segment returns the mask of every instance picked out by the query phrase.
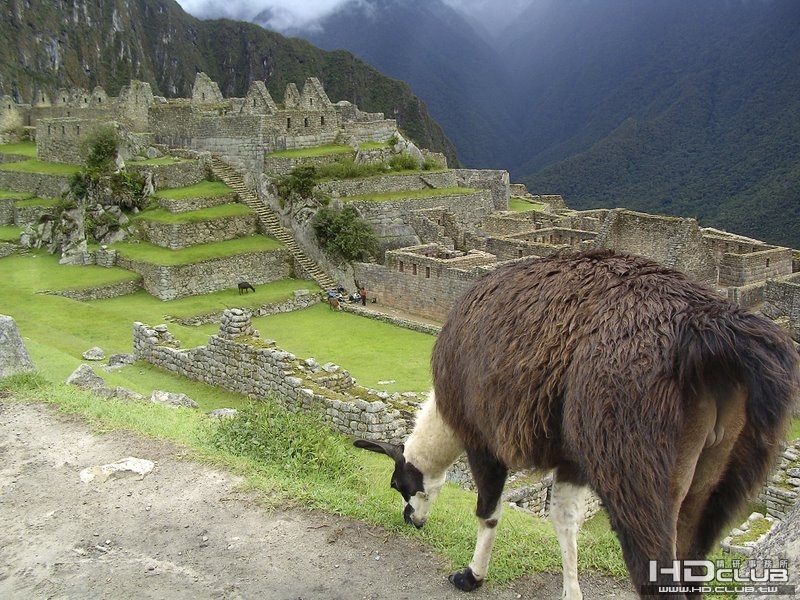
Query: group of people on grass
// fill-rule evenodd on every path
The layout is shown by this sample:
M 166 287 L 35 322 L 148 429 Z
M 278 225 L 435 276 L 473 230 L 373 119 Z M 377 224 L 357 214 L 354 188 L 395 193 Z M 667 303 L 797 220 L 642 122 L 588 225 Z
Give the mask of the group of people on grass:
M 348 294 L 347 290 L 341 285 L 336 290 L 329 288 L 326 293 L 329 299 L 334 298 L 340 302 L 348 301 L 352 303 L 360 303 L 365 307 L 367 303 L 367 292 L 364 286 L 361 286 L 351 294 Z

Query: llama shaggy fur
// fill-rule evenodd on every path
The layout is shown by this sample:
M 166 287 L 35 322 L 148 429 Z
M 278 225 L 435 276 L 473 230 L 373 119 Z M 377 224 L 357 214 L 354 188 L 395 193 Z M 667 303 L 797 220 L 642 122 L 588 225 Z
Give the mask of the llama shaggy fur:
M 587 484 L 600 496 L 618 538 L 634 585 L 639 591 L 648 581 L 650 559 L 669 566 L 672 560 L 704 558 L 723 529 L 764 478 L 779 448 L 798 388 L 798 355 L 790 338 L 772 321 L 744 310 L 679 273 L 642 258 L 603 252 L 520 261 L 501 267 L 479 279 L 454 306 L 435 344 L 432 361 L 435 396 L 421 415 L 405 447 L 359 441 L 356 445 L 391 456 L 396 461 L 392 484 L 403 494 L 405 519 L 421 527 L 441 484 L 437 471 L 463 446 L 478 489 L 478 538 L 471 566 L 450 576 L 456 587 L 468 591 L 479 586 L 486 576 L 500 512 L 500 498 L 509 468 L 554 469 L 553 515 L 564 564 L 564 593 L 566 598 L 581 598 L 577 579 L 576 538 L 582 515 L 576 508 Z M 686 598 L 685 594 L 656 594 L 659 598 Z

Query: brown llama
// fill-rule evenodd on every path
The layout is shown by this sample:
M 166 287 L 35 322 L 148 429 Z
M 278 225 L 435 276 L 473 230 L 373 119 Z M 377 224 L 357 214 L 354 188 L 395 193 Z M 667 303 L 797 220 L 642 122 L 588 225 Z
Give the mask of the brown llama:
M 335 297 L 328 297 L 327 301 L 329 305 L 330 310 L 342 310 L 339 300 Z
M 455 303 L 434 347 L 432 361 L 434 392 L 419 412 L 413 432 L 404 445 L 358 440 L 356 446 L 389 455 L 396 462 L 391 485 L 403 495 L 403 518 L 418 527 L 423 526 L 453 461 L 465 450 L 478 491 L 476 516 L 479 524 L 474 556 L 469 566 L 449 576 L 452 584 L 467 592 L 480 586 L 486 577 L 501 510 L 501 495 L 509 468 L 554 469 L 551 516 L 561 548 L 564 598 L 582 598 L 577 575 L 577 535 L 584 513 L 584 491 L 588 485 L 600 496 L 619 541 L 634 587 L 641 595 L 648 585 L 675 585 L 669 571 L 675 559 L 704 559 L 725 527 L 764 479 L 782 440 L 799 385 L 798 354 L 790 338 L 770 320 L 746 311 L 680 273 L 638 257 L 598 252 L 514 262 L 483 276 Z M 651 587 L 646 591 L 658 599 L 697 597 Z

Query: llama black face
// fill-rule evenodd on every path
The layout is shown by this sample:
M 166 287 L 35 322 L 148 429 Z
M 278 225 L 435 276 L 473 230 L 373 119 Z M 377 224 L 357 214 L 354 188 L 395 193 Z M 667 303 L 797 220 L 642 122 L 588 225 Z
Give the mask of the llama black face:
M 430 503 L 429 496 L 425 490 L 424 476 L 420 470 L 406 460 L 403 454 L 403 446 L 393 444 L 363 440 L 355 440 L 354 446 L 389 456 L 395 463 L 395 468 L 391 480 L 390 486 L 401 494 L 403 501 L 403 517 L 405 522 L 419 528 L 423 526 L 426 520 Z

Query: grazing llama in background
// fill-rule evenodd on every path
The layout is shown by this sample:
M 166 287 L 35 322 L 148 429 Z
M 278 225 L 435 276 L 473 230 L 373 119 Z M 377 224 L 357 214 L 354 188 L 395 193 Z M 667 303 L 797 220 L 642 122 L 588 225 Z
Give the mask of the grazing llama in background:
M 419 412 L 414 430 L 404 445 L 357 440 L 356 446 L 388 455 L 396 462 L 391 485 L 403 495 L 404 520 L 421 528 L 444 482 L 447 469 L 465 449 L 477 488 L 478 535 L 471 565 L 449 576 L 453 585 L 467 592 L 480 586 L 485 579 L 501 510 L 501 495 L 509 468 L 554 469 L 551 516 L 561 548 L 564 598 L 582 598 L 577 573 L 577 534 L 584 514 L 586 486 L 595 490 L 606 508 L 637 592 L 649 582 L 649 559 L 668 568 L 674 559 L 704 559 L 723 529 L 765 477 L 780 444 L 798 386 L 798 355 L 790 338 L 769 319 L 751 314 L 683 275 L 642 258 L 599 252 L 517 262 L 484 275 L 454 306 L 436 342 L 432 359 L 434 392 Z M 663 593 L 658 598 L 686 598 L 682 593 Z M 671 584 L 671 577 L 662 576 L 654 583 Z
M 242 281 L 238 283 L 238 287 L 239 293 L 240 295 L 245 293 L 249 290 L 250 290 L 255 293 L 255 291 L 254 287 L 248 282 L 246 281 Z
M 329 305 L 330 310 L 342 310 L 339 300 L 335 297 L 328 297 L 327 301 Z

